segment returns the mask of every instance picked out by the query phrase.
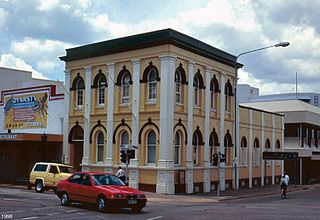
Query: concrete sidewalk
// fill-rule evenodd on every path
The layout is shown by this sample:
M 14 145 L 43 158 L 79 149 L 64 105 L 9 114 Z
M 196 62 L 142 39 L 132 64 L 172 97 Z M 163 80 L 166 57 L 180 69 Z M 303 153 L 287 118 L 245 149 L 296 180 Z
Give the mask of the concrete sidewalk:
M 183 203 L 199 203 L 218 202 L 220 201 L 236 199 L 253 197 L 269 195 L 275 195 L 280 194 L 280 187 L 277 183 L 276 185 L 271 185 L 264 187 L 242 188 L 237 190 L 227 189 L 229 190 L 220 191 L 220 195 L 218 199 L 217 195 L 217 191 L 213 191 L 208 193 L 201 193 L 185 195 L 168 195 L 146 192 L 147 199 L 151 202 L 165 202 L 170 203 L 174 202 Z M 309 189 L 315 185 L 289 185 L 288 189 L 288 193 L 295 191 L 299 191 Z

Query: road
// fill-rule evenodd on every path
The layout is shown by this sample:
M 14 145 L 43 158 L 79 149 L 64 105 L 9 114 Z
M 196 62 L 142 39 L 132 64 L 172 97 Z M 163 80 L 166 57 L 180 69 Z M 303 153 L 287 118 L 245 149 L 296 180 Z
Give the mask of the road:
M 147 205 L 140 214 L 132 214 L 129 209 L 125 209 L 106 213 L 101 213 L 97 212 L 94 206 L 79 204 L 73 204 L 68 207 L 61 206 L 59 200 L 55 194 L 51 191 L 40 194 L 29 190 L 18 188 L 8 188 L 2 187 L 0 190 L 0 219 L 23 219 L 25 220 L 36 219 L 125 219 L 154 220 L 159 219 L 185 219 L 183 220 L 195 219 L 199 220 L 204 219 L 228 219 L 232 220 L 239 219 L 253 220 L 260 219 L 319 219 L 320 213 L 320 207 L 319 203 L 320 193 L 320 187 L 312 187 L 307 190 L 292 192 L 288 195 L 288 199 L 282 200 L 279 195 L 274 195 L 218 201 L 205 199 L 198 201 L 190 200 L 191 196 L 185 196 L 185 201 L 168 199 L 150 199 Z

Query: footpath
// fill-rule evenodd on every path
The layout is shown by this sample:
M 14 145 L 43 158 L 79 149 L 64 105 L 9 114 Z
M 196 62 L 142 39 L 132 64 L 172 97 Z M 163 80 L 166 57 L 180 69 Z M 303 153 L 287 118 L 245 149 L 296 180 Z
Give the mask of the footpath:
M 147 199 L 151 202 L 184 203 L 201 203 L 218 202 L 228 200 L 255 197 L 259 196 L 274 195 L 280 195 L 280 186 L 277 184 L 273 185 L 270 185 L 263 187 L 260 186 L 251 188 L 242 188 L 235 190 L 231 189 L 227 189 L 219 192 L 219 197 L 217 197 L 217 191 L 213 191 L 206 193 L 185 194 L 181 195 L 169 195 L 146 192 Z M 287 193 L 290 195 L 290 192 L 306 190 L 316 186 L 317 185 L 289 185 Z

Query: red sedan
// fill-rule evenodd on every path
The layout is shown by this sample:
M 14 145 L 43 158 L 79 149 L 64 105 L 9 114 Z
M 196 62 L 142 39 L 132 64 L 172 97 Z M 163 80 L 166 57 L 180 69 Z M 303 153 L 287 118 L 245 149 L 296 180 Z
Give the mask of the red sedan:
M 127 186 L 117 177 L 109 173 L 99 172 L 76 172 L 67 179 L 63 180 L 58 183 L 56 193 L 61 200 L 61 205 L 68 205 L 72 202 L 79 202 L 96 204 L 99 211 L 103 212 L 107 209 L 116 208 L 131 208 L 134 213 L 139 213 L 146 205 L 147 200 L 144 193 L 136 189 Z

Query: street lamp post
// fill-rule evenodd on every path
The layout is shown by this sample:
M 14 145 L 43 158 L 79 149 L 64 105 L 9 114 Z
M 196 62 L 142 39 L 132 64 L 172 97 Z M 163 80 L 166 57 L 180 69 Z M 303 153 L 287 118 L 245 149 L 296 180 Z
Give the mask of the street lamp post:
M 235 74 L 235 86 L 234 105 L 234 137 L 235 142 L 234 149 L 235 154 L 234 155 L 234 177 L 235 181 L 234 188 L 237 189 L 239 188 L 239 184 L 237 172 L 238 166 L 238 156 L 237 152 L 238 144 L 237 136 L 238 128 L 237 130 L 238 121 L 237 123 L 238 117 L 237 119 L 238 109 L 237 90 L 238 73 L 237 62 L 240 56 L 251 53 L 263 50 L 274 47 L 286 47 L 290 45 L 290 43 L 288 42 L 282 42 L 269 46 L 255 49 L 240 53 L 236 58 L 234 62 Z

